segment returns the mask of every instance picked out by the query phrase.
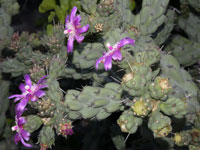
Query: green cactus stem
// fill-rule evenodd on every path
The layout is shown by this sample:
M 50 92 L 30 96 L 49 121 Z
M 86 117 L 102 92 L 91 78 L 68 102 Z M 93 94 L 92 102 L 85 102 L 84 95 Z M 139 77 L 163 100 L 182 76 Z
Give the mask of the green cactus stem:
M 55 140 L 55 134 L 53 128 L 49 126 L 43 126 L 39 134 L 38 141 L 40 143 L 41 149 L 42 147 L 49 148 L 54 144 Z
M 164 137 L 168 135 L 172 130 L 171 123 L 171 119 L 169 117 L 165 116 L 161 113 L 157 111 L 156 111 L 152 113 L 150 117 L 148 122 L 148 126 L 152 131 L 154 133 L 154 137 Z
M 172 116 L 170 115 L 174 115 L 177 118 L 183 118 L 184 116 L 185 114 L 186 116 L 187 111 L 186 106 L 187 108 L 186 104 L 187 103 L 177 98 L 172 97 L 172 98 L 167 99 L 165 102 L 161 102 L 160 107 L 161 111 L 162 111 L 166 114 Z
M 140 118 L 134 117 L 132 112 L 128 111 L 124 111 L 122 115 L 121 115 L 117 121 L 117 122 L 120 127 L 122 132 L 129 133 L 133 134 L 134 133 L 137 131 L 138 125 L 139 127 L 142 123 L 142 119 Z
M 190 131 L 183 131 L 179 133 L 175 133 L 174 140 L 175 144 L 179 146 L 188 145 L 189 144 L 191 140 L 191 136 L 189 132 Z

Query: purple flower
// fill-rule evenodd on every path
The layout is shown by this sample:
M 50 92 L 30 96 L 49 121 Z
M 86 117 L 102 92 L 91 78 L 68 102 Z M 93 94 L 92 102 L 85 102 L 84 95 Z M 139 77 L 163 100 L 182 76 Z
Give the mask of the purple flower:
M 14 102 L 20 101 L 17 105 L 16 107 L 16 111 L 18 116 L 21 116 L 24 111 L 27 104 L 29 100 L 33 101 L 33 102 L 38 100 L 38 98 L 40 98 L 44 96 L 45 94 L 45 92 L 40 89 L 42 89 L 48 86 L 44 84 L 46 82 L 45 78 L 47 77 L 45 76 L 44 76 L 36 83 L 38 84 L 32 84 L 32 82 L 29 75 L 27 74 L 24 76 L 25 80 L 25 84 L 21 83 L 19 87 L 20 91 L 21 89 L 22 94 L 15 94 L 9 97 L 10 98 L 15 98 Z
M 70 16 L 68 15 L 65 20 L 65 27 L 64 34 L 67 34 L 69 38 L 68 39 L 67 50 L 69 53 L 73 51 L 73 46 L 74 40 L 75 38 L 77 42 L 80 43 L 83 41 L 84 37 L 84 36 L 79 35 L 85 32 L 89 29 L 89 24 L 85 25 L 86 26 L 81 27 L 80 20 L 81 22 L 81 16 L 79 15 L 76 16 L 77 8 L 78 7 L 74 6 L 71 12 Z
M 106 47 L 108 47 L 109 51 L 103 54 L 103 56 L 99 58 L 96 62 L 96 69 L 98 69 L 99 62 L 100 63 L 104 63 L 104 67 L 106 71 L 111 69 L 112 67 L 112 58 L 113 60 L 117 60 L 121 61 L 122 59 L 122 55 L 120 51 L 122 49 L 120 48 L 128 44 L 133 45 L 134 47 L 135 40 L 132 39 L 127 37 L 128 38 L 124 38 L 118 42 L 113 46 L 111 46 L 109 42 L 108 44 L 107 42 Z
M 23 129 L 23 125 L 26 123 L 26 119 L 25 121 L 24 117 L 17 117 L 17 115 L 15 116 L 16 126 L 14 126 L 10 129 L 12 129 L 12 131 L 16 131 L 17 132 L 15 136 L 15 141 L 16 145 L 20 140 L 24 146 L 28 147 L 32 147 L 31 145 L 26 143 L 25 141 L 28 141 L 30 136 L 30 133 Z

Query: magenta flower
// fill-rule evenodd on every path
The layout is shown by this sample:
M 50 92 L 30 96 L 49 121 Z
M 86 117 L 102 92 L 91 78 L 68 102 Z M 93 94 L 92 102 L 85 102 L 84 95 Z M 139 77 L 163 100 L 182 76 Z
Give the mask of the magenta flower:
M 31 145 L 26 143 L 25 141 L 28 141 L 30 136 L 30 133 L 23 129 L 23 125 L 27 122 L 26 121 L 24 117 L 17 117 L 17 115 L 15 116 L 16 126 L 14 126 L 10 129 L 12 129 L 12 131 L 16 131 L 17 132 L 15 136 L 15 141 L 16 145 L 20 140 L 22 144 L 27 147 L 32 147 Z
M 128 44 L 129 44 L 134 46 L 135 40 L 132 39 L 127 37 L 128 38 L 124 38 L 118 42 L 113 46 L 111 46 L 109 42 L 108 44 L 107 42 L 106 47 L 108 47 L 109 51 L 105 53 L 103 53 L 103 56 L 99 58 L 96 62 L 96 69 L 98 69 L 99 62 L 100 63 L 104 63 L 104 67 L 106 71 L 111 69 L 112 67 L 112 58 L 113 60 L 117 60 L 121 61 L 122 59 L 122 55 L 120 50 L 122 49 L 120 48 Z
M 29 75 L 27 74 L 23 77 L 25 78 L 25 82 L 26 84 L 21 83 L 19 87 L 20 91 L 21 89 L 22 94 L 15 94 L 9 97 L 10 98 L 15 98 L 14 102 L 21 101 L 17 104 L 16 109 L 18 116 L 21 116 L 24 111 L 27 104 L 29 100 L 33 101 L 33 102 L 38 100 L 38 98 L 40 98 L 44 96 L 45 94 L 45 92 L 40 89 L 42 89 L 48 86 L 44 84 L 46 82 L 45 78 L 47 77 L 45 76 L 44 76 L 36 83 L 38 84 L 32 84 L 32 82 Z
M 74 134 L 72 127 L 72 126 L 71 122 L 68 123 L 60 124 L 60 131 L 63 136 L 66 136 Z
M 69 53 L 73 51 L 73 46 L 74 40 L 75 38 L 77 42 L 80 43 L 83 41 L 84 37 L 84 36 L 79 35 L 85 32 L 89 29 L 89 24 L 85 25 L 86 26 L 81 27 L 80 20 L 81 22 L 81 16 L 79 15 L 76 16 L 77 8 L 78 7 L 74 6 L 71 12 L 70 16 L 68 15 L 65 20 L 65 27 L 64 34 L 67 34 L 68 35 L 68 39 L 67 50 Z

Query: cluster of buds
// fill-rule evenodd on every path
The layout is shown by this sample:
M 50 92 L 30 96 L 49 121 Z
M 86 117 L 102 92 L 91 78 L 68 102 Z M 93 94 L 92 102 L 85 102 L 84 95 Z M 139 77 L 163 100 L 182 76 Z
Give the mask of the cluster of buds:
M 20 47 L 19 42 L 19 34 L 17 31 L 16 34 L 15 32 L 11 38 L 10 50 L 11 49 L 17 51 L 18 51 Z
M 64 136 L 71 135 L 75 132 L 73 132 L 72 127 L 73 127 L 71 122 L 67 123 L 65 123 L 59 124 L 59 129 L 60 127 L 59 132 Z
M 97 32 L 99 32 L 103 31 L 103 24 L 101 23 L 95 23 L 97 24 L 93 27 L 95 28 Z

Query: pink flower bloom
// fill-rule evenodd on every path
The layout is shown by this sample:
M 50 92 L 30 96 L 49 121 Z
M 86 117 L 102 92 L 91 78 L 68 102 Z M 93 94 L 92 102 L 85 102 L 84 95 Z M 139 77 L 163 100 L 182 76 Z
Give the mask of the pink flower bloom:
M 40 150 L 47 150 L 48 146 L 49 145 L 44 144 L 40 144 Z
M 84 36 L 79 35 L 85 32 L 89 29 L 89 24 L 85 25 L 86 26 L 81 27 L 80 20 L 81 22 L 81 16 L 79 15 L 76 16 L 77 8 L 78 7 L 74 6 L 71 12 L 70 16 L 68 15 L 65 20 L 65 27 L 64 34 L 67 34 L 68 35 L 68 39 L 67 50 L 69 53 L 73 51 L 73 46 L 74 40 L 75 38 L 77 42 L 80 43 L 83 41 L 84 37 Z
M 15 94 L 10 96 L 9 98 L 15 98 L 14 102 L 21 101 L 17 104 L 16 109 L 18 116 L 21 116 L 24 111 L 27 104 L 29 100 L 33 101 L 33 102 L 38 100 L 38 98 L 40 98 L 44 96 L 45 94 L 45 92 L 40 89 L 42 89 L 48 86 L 44 84 L 46 81 L 47 80 L 43 80 L 47 77 L 45 76 L 44 76 L 36 83 L 38 84 L 32 84 L 32 82 L 29 75 L 27 74 L 23 77 L 25 78 L 25 82 L 26 84 L 21 83 L 19 87 L 20 91 L 21 89 L 22 94 Z
M 108 44 L 107 42 L 106 47 L 108 47 L 109 51 L 103 54 L 103 56 L 99 58 L 96 62 L 96 69 L 98 69 L 98 67 L 99 63 L 103 63 L 104 65 L 104 67 L 106 71 L 111 69 L 112 67 L 112 58 L 113 60 L 117 60 L 121 61 L 122 59 L 122 55 L 120 50 L 122 49 L 120 48 L 128 44 L 129 44 L 134 46 L 135 40 L 132 39 L 127 37 L 128 38 L 124 38 L 118 42 L 113 46 L 111 46 L 109 42 Z
M 16 126 L 14 126 L 12 127 L 12 131 L 16 131 L 17 132 L 15 136 L 15 141 L 16 145 L 20 140 L 24 146 L 28 147 L 32 147 L 31 145 L 26 143 L 25 141 L 28 141 L 30 136 L 30 133 L 23 129 L 23 125 L 26 123 L 26 119 L 25 121 L 24 117 L 20 117 L 18 118 L 16 114 L 15 118 L 16 122 Z
M 68 123 L 60 124 L 60 131 L 63 136 L 66 136 L 74 134 L 73 129 L 72 131 L 72 126 L 71 122 Z

